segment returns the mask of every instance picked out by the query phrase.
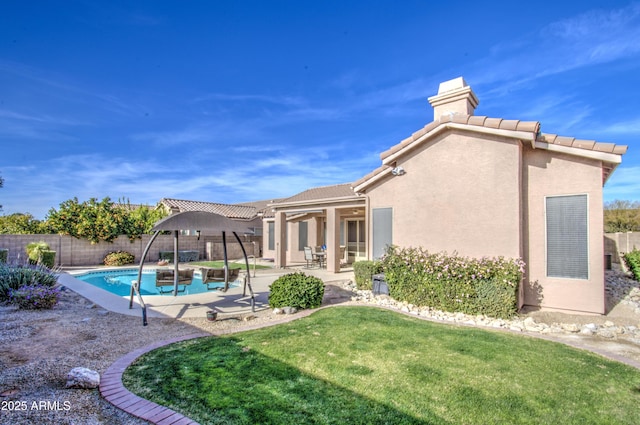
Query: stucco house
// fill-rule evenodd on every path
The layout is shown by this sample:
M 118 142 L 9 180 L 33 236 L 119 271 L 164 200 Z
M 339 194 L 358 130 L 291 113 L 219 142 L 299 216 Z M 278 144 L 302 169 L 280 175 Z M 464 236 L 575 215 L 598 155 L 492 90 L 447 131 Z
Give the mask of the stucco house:
M 269 214 L 264 217 L 263 256 L 275 258 L 276 267 L 303 260 L 303 246 L 327 245 L 327 270 L 338 272 L 344 262 L 380 258 L 387 245 L 423 247 L 432 252 L 456 252 L 462 256 L 522 258 L 526 263 L 526 275 L 520 291 L 520 304 L 569 311 L 601 314 L 605 312 L 602 187 L 621 160 L 628 147 L 541 133 L 539 122 L 501 119 L 474 115 L 479 100 L 462 77 L 439 84 L 438 94 L 428 99 L 434 110 L 433 121 L 381 154 L 381 166 L 355 182 L 311 189 L 269 205 Z

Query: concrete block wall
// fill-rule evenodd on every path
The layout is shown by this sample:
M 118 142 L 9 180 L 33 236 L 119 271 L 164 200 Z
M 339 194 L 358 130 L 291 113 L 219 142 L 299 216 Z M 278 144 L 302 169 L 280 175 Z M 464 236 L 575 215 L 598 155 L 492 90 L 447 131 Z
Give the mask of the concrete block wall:
M 102 264 L 105 256 L 110 252 L 119 251 L 126 251 L 134 254 L 136 263 L 139 263 L 142 254 L 152 235 L 143 235 L 141 239 L 130 241 L 127 236 L 120 236 L 111 243 L 103 242 L 92 244 L 86 240 L 60 235 L 39 235 L 0 235 L 0 249 L 8 249 L 8 262 L 26 261 L 26 245 L 32 242 L 45 241 L 56 254 L 56 265 L 64 267 L 83 266 L 94 266 Z M 179 250 L 199 250 L 201 260 L 218 260 L 223 258 L 222 236 L 187 236 L 179 235 Z M 174 235 L 159 235 L 152 245 L 145 262 L 154 262 L 158 260 L 160 251 L 173 251 L 174 243 Z M 259 248 L 261 244 L 261 237 L 243 237 L 243 243 L 248 255 L 254 255 L 259 256 Z M 231 237 L 227 236 L 227 246 L 228 258 L 232 260 L 242 258 L 242 250 L 232 234 Z
M 619 232 L 615 233 L 605 233 L 605 254 L 612 254 L 612 262 L 617 263 L 621 263 L 623 255 L 635 249 L 640 250 L 640 232 Z

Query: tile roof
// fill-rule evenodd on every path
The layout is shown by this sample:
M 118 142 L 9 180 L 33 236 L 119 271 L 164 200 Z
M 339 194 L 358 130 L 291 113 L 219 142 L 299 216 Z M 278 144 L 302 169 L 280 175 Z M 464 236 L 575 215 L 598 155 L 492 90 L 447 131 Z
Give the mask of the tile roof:
M 341 184 L 311 188 L 292 196 L 288 198 L 282 199 L 277 202 L 273 204 L 282 204 L 302 202 L 330 199 L 353 197 L 355 194 L 351 187 L 352 183 Z
M 164 198 L 159 202 L 171 210 L 176 210 L 180 212 L 187 211 L 203 211 L 218 214 L 233 219 L 252 219 L 256 217 L 257 211 L 254 206 L 242 205 L 235 205 L 197 201 L 181 200 L 168 198 Z
M 417 142 L 424 140 L 424 136 L 434 134 L 448 127 L 465 128 L 471 131 L 498 131 L 502 134 L 511 134 L 506 132 L 518 132 L 513 135 L 518 137 L 518 133 L 529 133 L 527 140 L 583 150 L 618 155 L 623 155 L 627 150 L 627 146 L 598 142 L 591 140 L 582 140 L 570 137 L 563 137 L 552 134 L 546 134 L 540 133 L 540 122 L 533 121 L 508 120 L 500 118 L 460 114 L 444 115 L 438 120 L 433 121 L 389 149 L 380 154 L 381 161 L 388 163 L 379 167 L 357 181 L 353 183 L 353 187 L 357 187 L 380 176 L 385 172 L 390 172 L 389 163 L 392 159 L 391 157 L 412 146 Z M 606 178 L 615 167 L 607 167 Z
M 452 115 L 443 115 L 440 120 L 431 122 L 424 127 L 380 155 L 382 160 L 411 144 L 426 134 L 435 130 L 443 124 L 451 123 L 468 125 L 472 131 L 474 126 L 494 129 L 529 132 L 536 136 L 537 140 L 545 143 L 554 144 L 575 148 L 622 155 L 627 152 L 627 146 L 610 143 L 603 143 L 590 140 L 582 140 L 570 137 L 562 137 L 552 134 L 540 134 L 540 123 L 536 121 L 507 120 L 500 118 L 492 118 L 484 116 L 477 116 L 469 115 L 456 114 Z

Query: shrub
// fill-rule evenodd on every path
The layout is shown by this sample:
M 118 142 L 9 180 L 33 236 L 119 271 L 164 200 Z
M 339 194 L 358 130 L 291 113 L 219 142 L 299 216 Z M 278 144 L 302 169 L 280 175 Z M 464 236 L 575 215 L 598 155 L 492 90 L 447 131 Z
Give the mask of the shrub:
M 135 261 L 135 256 L 129 252 L 123 251 L 118 251 L 116 252 L 112 252 L 106 255 L 103 261 L 104 265 L 111 266 L 120 266 L 129 264 L 133 264 Z
M 48 287 L 53 287 L 57 282 L 57 275 L 51 270 L 41 265 L 35 265 L 19 266 L 0 263 L 0 301 L 5 301 L 9 299 L 10 291 L 25 286 L 32 286 L 36 285 Z
M 32 242 L 26 245 L 26 251 L 30 264 L 43 264 L 49 268 L 53 268 L 55 264 L 55 256 L 56 252 L 51 250 L 48 244 L 42 240 L 38 242 Z
M 372 277 L 374 274 L 383 273 L 383 264 L 379 261 L 370 261 L 358 261 L 353 264 L 354 275 L 356 284 L 358 289 L 367 290 L 372 290 Z
M 59 288 L 41 285 L 26 285 L 10 291 L 9 302 L 18 306 L 23 309 L 51 309 L 58 303 Z
M 294 307 L 299 309 L 316 308 L 321 305 L 324 294 L 324 285 L 321 279 L 312 276 L 308 276 L 300 272 L 280 276 L 270 287 L 269 300 L 269 304 L 272 308 L 283 307 Z
M 634 250 L 624 255 L 624 259 L 626 264 L 628 268 L 633 274 L 636 280 L 640 281 L 640 250 L 634 249 Z
M 489 316 L 506 318 L 515 315 L 517 311 L 517 295 L 519 284 L 523 276 L 524 264 L 521 260 L 510 260 L 502 258 L 492 258 L 472 259 L 444 253 L 431 254 L 420 248 L 399 249 L 392 246 L 383 259 L 385 277 L 392 298 L 420 306 L 426 306 L 452 312 L 462 312 L 468 314 L 485 314 Z
M 8 254 L 8 250 L 6 249 L 0 249 L 0 263 L 5 263 L 7 262 Z

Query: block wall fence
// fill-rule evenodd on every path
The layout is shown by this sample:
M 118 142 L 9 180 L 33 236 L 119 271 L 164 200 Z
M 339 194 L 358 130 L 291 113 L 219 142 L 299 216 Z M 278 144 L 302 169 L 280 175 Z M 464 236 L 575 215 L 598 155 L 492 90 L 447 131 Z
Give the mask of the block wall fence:
M 45 241 L 56 254 L 56 265 L 61 267 L 94 266 L 103 264 L 104 257 L 110 252 L 119 251 L 127 251 L 134 255 L 136 264 L 139 264 L 142 254 L 152 235 L 143 235 L 141 239 L 135 239 L 132 243 L 127 236 L 120 236 L 112 242 L 100 242 L 95 245 L 84 239 L 77 239 L 71 236 L 39 234 L 33 235 L 9 235 L 1 234 L 0 239 L 0 249 L 8 249 L 8 262 L 22 261 L 26 259 L 26 245 L 32 242 Z M 179 235 L 179 250 L 200 251 L 199 260 L 223 260 L 223 247 L 222 236 L 187 236 Z M 144 262 L 158 262 L 160 251 L 173 251 L 174 241 L 173 235 L 159 235 L 152 245 Z M 262 236 L 239 236 L 248 255 L 259 257 L 262 244 Z M 243 258 L 242 250 L 232 233 L 228 233 L 226 237 L 228 258 L 234 260 Z
M 621 263 L 623 255 L 635 249 L 640 250 L 640 232 L 627 232 L 623 233 L 620 232 L 616 233 L 606 233 L 604 238 L 605 245 L 604 254 L 612 254 L 612 263 Z

